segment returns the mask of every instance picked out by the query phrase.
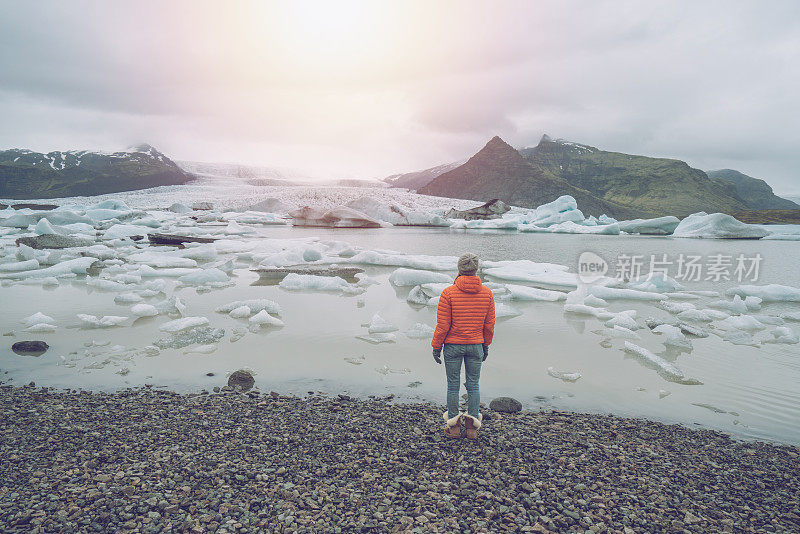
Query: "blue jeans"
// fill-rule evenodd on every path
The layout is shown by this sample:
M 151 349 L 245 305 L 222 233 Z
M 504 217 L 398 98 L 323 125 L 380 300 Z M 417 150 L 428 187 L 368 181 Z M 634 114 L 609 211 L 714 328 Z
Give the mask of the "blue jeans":
M 459 414 L 459 401 L 461 366 L 463 359 L 466 377 L 465 384 L 468 396 L 467 405 L 467 413 L 478 419 L 480 401 L 479 384 L 480 372 L 483 356 L 483 344 L 449 344 L 445 343 L 443 347 L 444 362 L 447 379 L 447 398 L 448 418 L 453 418 Z

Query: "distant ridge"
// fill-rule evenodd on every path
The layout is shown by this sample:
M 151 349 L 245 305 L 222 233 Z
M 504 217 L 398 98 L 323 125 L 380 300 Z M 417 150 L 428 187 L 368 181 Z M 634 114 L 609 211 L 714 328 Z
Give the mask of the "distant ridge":
M 75 196 L 89 196 L 168 185 L 179 185 L 191 181 L 193 177 L 179 168 L 174 162 L 152 146 L 146 144 L 136 146 L 124 151 L 110 153 L 89 151 L 55 151 L 47 153 L 40 153 L 24 149 L 13 149 L 0 151 L 0 198 L 21 199 L 51 198 Z
M 722 169 L 707 172 L 708 176 L 715 181 L 733 186 L 738 196 L 743 199 L 748 209 L 757 210 L 785 210 L 800 209 L 800 205 L 790 200 L 775 195 L 773 189 L 763 180 L 754 178 L 732 169 Z

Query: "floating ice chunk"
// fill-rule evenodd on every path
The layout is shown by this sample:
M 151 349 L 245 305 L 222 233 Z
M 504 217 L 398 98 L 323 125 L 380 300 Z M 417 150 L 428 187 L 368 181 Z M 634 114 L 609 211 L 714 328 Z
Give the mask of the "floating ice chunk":
M 727 291 L 726 294 L 731 295 L 737 295 L 742 297 L 753 296 L 761 298 L 763 302 L 800 302 L 800 288 L 790 286 L 775 284 L 761 285 L 763 286 L 749 285 L 742 285 Z
M 115 224 L 105 231 L 102 235 L 102 239 L 106 241 L 129 238 L 133 236 L 140 236 L 145 237 L 148 232 L 152 231 L 151 227 L 129 224 Z
M 214 310 L 219 313 L 230 313 L 235 309 L 245 306 L 249 309 L 251 315 L 259 312 L 265 309 L 269 314 L 281 316 L 281 309 L 279 304 L 271 300 L 265 299 L 253 299 L 249 300 L 234 301 L 218 307 Z
M 627 310 L 622 312 L 617 313 L 610 319 L 605 322 L 605 325 L 610 328 L 617 326 L 630 330 L 636 330 L 641 328 L 635 319 L 636 311 L 634 310 Z
M 736 345 L 742 345 L 758 347 L 759 343 L 755 341 L 752 335 L 746 332 L 739 330 L 730 330 L 732 331 L 714 332 L 724 340 Z
M 216 260 L 218 255 L 216 247 L 212 244 L 197 244 L 187 243 L 185 249 L 176 251 L 174 254 L 182 257 L 191 259 L 197 262 L 208 262 Z
M 712 321 L 726 319 L 730 315 L 727 313 L 710 309 L 705 309 L 699 310 L 695 309 L 683 311 L 677 314 L 678 318 L 685 321 L 710 322 Z
M 17 272 L 34 270 L 38 269 L 40 265 L 38 259 L 31 259 L 27 260 L 18 262 L 11 262 L 3 264 L 0 264 L 0 273 Z
M 724 329 L 729 330 L 758 331 L 765 328 L 764 324 L 759 321 L 755 318 L 749 315 L 740 315 L 736 316 L 731 316 L 718 322 L 717 326 Z
M 796 322 L 800 321 L 800 312 L 784 312 L 779 316 L 785 320 L 792 321 L 796 321 Z
M 768 325 L 775 325 L 780 326 L 784 324 L 784 319 L 778 316 L 767 315 L 763 314 L 757 314 L 751 316 L 763 324 Z
M 63 277 L 61 276 L 78 274 L 85 275 L 88 268 L 97 260 L 89 257 L 81 257 L 64 261 L 42 269 L 4 273 L 0 273 L 0 278 L 11 278 L 15 279 L 34 278 Z
M 117 256 L 117 251 L 105 245 L 101 244 L 97 244 L 84 248 L 81 253 L 86 256 L 94 257 L 101 260 L 106 260 L 118 257 Z
M 762 299 L 758 297 L 754 296 L 748 296 L 743 300 L 746 306 L 748 311 L 757 311 L 761 309 Z
M 415 323 L 410 329 L 404 332 L 407 337 L 411 339 L 428 339 L 432 338 L 434 332 L 434 328 L 426 324 L 422 323 Z
M 583 214 L 577 207 L 577 203 L 572 196 L 564 195 L 553 201 L 539 206 L 532 213 L 528 222 L 533 223 L 538 226 L 543 227 L 568 221 L 579 223 L 583 222 L 585 218 Z
M 765 340 L 764 343 L 791 344 L 796 344 L 800 342 L 800 338 L 790 327 L 780 326 L 771 331 L 773 339 Z
M 248 234 L 255 233 L 256 229 L 249 227 L 245 227 L 241 225 L 234 220 L 228 222 L 227 227 L 222 230 L 222 233 L 226 235 L 244 235 Z
M 343 261 L 347 263 L 379 265 L 405 267 L 413 269 L 428 270 L 457 270 L 457 257 L 451 256 L 405 255 L 405 254 L 393 252 L 369 251 L 362 251 Z
M 409 293 L 406 300 L 412 304 L 423 305 L 427 305 L 431 297 L 430 297 L 424 292 L 420 286 L 415 286 Z
M 659 395 L 659 399 L 662 399 L 670 395 L 671 393 L 670 391 L 666 390 L 660 389 L 658 393 Z
M 513 284 L 508 284 L 505 286 L 508 291 L 509 297 L 512 300 L 527 301 L 548 301 L 552 302 L 562 300 L 566 298 L 566 296 L 564 292 L 548 290 Z
M 450 222 L 434 212 L 414 211 L 392 203 L 382 203 L 370 197 L 362 197 L 347 203 L 347 206 L 367 215 L 374 219 L 401 226 L 448 226 Z
M 370 343 L 377 344 L 382 343 L 395 342 L 397 336 L 393 333 L 377 333 L 373 334 L 356 336 L 356 338 Z
M 229 312 L 230 317 L 235 318 L 249 318 L 251 315 L 251 309 L 247 306 L 240 306 L 235 308 Z
M 648 350 L 629 341 L 625 341 L 624 351 L 634 355 L 648 365 L 653 367 L 666 379 L 685 383 L 686 381 L 684 374 L 677 366 L 658 356 Z
M 552 377 L 559 379 L 566 382 L 574 383 L 582 377 L 581 373 L 577 372 L 565 372 L 556 370 L 551 366 L 547 368 L 547 374 Z
M 184 351 L 184 354 L 188 355 L 191 354 L 210 354 L 216 351 L 219 345 L 215 343 L 210 343 L 212 344 L 207 344 L 199 345 L 191 349 Z
M 424 294 L 431 298 L 436 296 L 440 296 L 444 290 L 453 284 L 447 283 L 427 283 L 420 286 Z
M 77 314 L 77 316 L 82 322 L 84 327 L 107 328 L 121 325 L 123 323 L 128 320 L 128 317 L 118 316 L 104 316 L 99 318 L 96 316 L 88 314 Z
M 27 326 L 32 326 L 41 323 L 51 323 L 55 321 L 52 317 L 46 315 L 40 312 L 37 312 L 32 315 L 23 319 L 21 322 Z
M 285 323 L 281 320 L 272 316 L 265 310 L 262 310 L 250 318 L 248 322 L 252 325 L 267 326 L 284 326 Z
M 684 218 L 675 229 L 672 237 L 691 238 L 732 239 L 759 239 L 769 234 L 763 227 L 750 224 L 742 223 L 730 215 L 719 213 L 708 214 L 702 213 L 697 213 Z
M 89 209 L 107 209 L 125 211 L 131 211 L 131 209 L 124 201 L 117 199 L 107 199 L 99 202 L 89 207 Z
M 159 327 L 160 331 L 172 333 L 183 331 L 192 328 L 208 325 L 210 321 L 205 317 L 190 316 L 166 322 Z
M 662 272 L 650 272 L 645 276 L 634 279 L 626 283 L 626 286 L 631 289 L 635 289 L 640 291 L 660 293 L 678 291 L 685 289 L 682 285 Z
M 219 284 L 229 282 L 229 276 L 221 270 L 217 268 L 212 267 L 207 269 L 203 269 L 192 273 L 181 276 L 177 279 L 183 284 L 197 286 L 202 285 Z
M 669 298 L 665 294 L 653 292 L 631 289 L 607 287 L 594 284 L 586 287 L 587 294 L 607 300 L 625 299 L 636 300 L 665 300 Z
M 722 309 L 736 314 L 742 314 L 747 312 L 748 308 L 746 303 L 739 295 L 735 295 L 732 301 L 728 301 L 722 300 L 708 304 L 714 308 Z
M 662 300 L 657 303 L 658 307 L 668 312 L 673 314 L 677 314 L 685 311 L 692 310 L 696 309 L 695 305 L 687 302 L 675 302 L 667 300 Z
M 373 315 L 373 316 L 368 326 L 368 331 L 370 334 L 383 333 L 393 332 L 399 330 L 396 326 L 386 321 L 377 313 Z
M 372 285 L 380 285 L 381 283 L 380 281 L 374 278 L 369 276 L 362 272 L 363 273 L 356 273 L 354 277 L 358 280 L 357 285 L 361 287 L 368 287 Z
M 587 315 L 595 317 L 600 320 L 606 321 L 614 317 L 614 315 L 606 310 L 592 307 L 582 304 L 568 303 L 564 305 L 564 312 L 582 315 Z
M 587 295 L 582 302 L 586 305 L 599 308 L 605 307 L 609 304 L 605 300 L 597 297 L 593 295 Z
M 124 284 L 106 279 L 92 278 L 86 281 L 87 287 L 105 291 L 123 291 L 130 288 Z
M 143 264 L 158 268 L 190 268 L 197 267 L 197 263 L 194 259 L 162 253 L 152 252 L 144 252 L 128 256 L 128 262 Z
M 56 326 L 51 324 L 45 323 L 37 323 L 26 328 L 26 332 L 45 333 L 49 333 L 54 332 L 57 328 Z
M 173 268 L 157 269 L 145 264 L 140 264 L 136 270 L 131 271 L 131 274 L 135 274 L 144 277 L 154 278 L 157 277 L 179 277 L 195 273 L 200 271 L 200 269 L 194 268 Z
M 37 224 L 38 220 L 36 217 L 28 214 L 16 213 L 15 214 L 4 219 L 0 219 L 0 226 L 14 228 L 27 229 L 29 226 Z
M 59 231 L 51 225 L 47 218 L 42 218 L 36 225 L 34 231 L 38 235 L 63 235 L 67 232 Z
M 136 317 L 150 317 L 158 315 L 159 313 L 156 307 L 152 305 L 143 303 L 139 303 L 131 307 L 131 314 Z
M 438 308 L 438 304 L 440 299 L 440 295 L 436 297 L 430 298 L 427 303 L 426 306 L 436 308 Z
M 86 216 L 96 222 L 114 219 L 122 220 L 133 213 L 129 210 L 107 209 L 88 209 L 86 212 Z
M 184 214 L 192 212 L 192 209 L 190 207 L 180 203 L 174 203 L 167 209 L 174 213 Z
M 656 235 L 667 235 L 672 234 L 681 221 L 677 217 L 671 216 L 666 216 L 650 219 L 637 219 L 622 221 L 619 222 L 620 230 L 629 234 Z
M 612 325 L 611 327 L 599 332 L 607 337 L 621 338 L 635 340 L 640 339 L 640 336 L 635 332 L 630 329 L 617 325 Z
M 409 286 L 415 286 L 430 283 L 452 283 L 452 276 L 443 273 L 424 270 L 419 270 L 403 268 L 399 268 L 392 273 L 389 278 L 390 283 L 398 287 Z
M 182 331 L 174 335 L 157 340 L 154 345 L 160 349 L 173 348 L 183 348 L 190 345 L 197 344 L 208 344 L 218 342 L 224 335 L 225 329 L 216 329 L 209 327 L 197 327 L 186 331 Z
M 479 219 L 471 220 L 466 220 L 456 219 L 451 222 L 450 227 L 452 229 L 490 230 L 517 230 L 520 221 L 513 219 L 499 218 L 486 220 Z
M 688 350 L 692 350 L 692 344 L 690 340 L 686 338 L 680 328 L 667 324 L 662 324 L 653 329 L 653 332 L 666 335 L 666 339 L 664 343 L 666 345 Z
M 511 317 L 515 317 L 523 314 L 521 311 L 509 305 L 502 302 L 495 302 L 495 314 L 496 318 Z
M 340 277 L 337 276 L 333 277 L 309 275 L 304 275 L 293 273 L 289 273 L 278 285 L 280 288 L 288 290 L 303 291 L 320 291 L 343 292 L 353 294 L 364 289 L 362 289 L 350 284 Z
M 620 229 L 619 224 L 593 225 L 585 225 L 572 221 L 569 220 L 545 227 L 535 224 L 519 224 L 519 230 L 523 232 L 541 232 L 554 233 L 577 234 L 614 235 L 619 235 Z

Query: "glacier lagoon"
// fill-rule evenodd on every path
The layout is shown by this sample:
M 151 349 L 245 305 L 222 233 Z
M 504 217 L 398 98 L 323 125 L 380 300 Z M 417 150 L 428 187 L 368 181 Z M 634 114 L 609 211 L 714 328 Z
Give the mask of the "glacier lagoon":
M 444 401 L 444 370 L 432 361 L 428 338 L 414 339 L 403 334 L 418 323 L 435 326 L 435 307 L 407 303 L 410 287 L 397 287 L 388 282 L 395 266 L 361 265 L 371 282 L 360 285 L 359 293 L 292 291 L 258 277 L 246 251 L 257 244 L 338 242 L 337 251 L 350 245 L 357 250 L 394 250 L 413 255 L 456 256 L 469 250 L 490 261 L 527 260 L 565 265 L 574 273 L 580 253 L 591 250 L 611 263 L 620 255 L 659 256 L 762 256 L 758 281 L 681 282 L 692 295 L 669 299 L 703 310 L 733 300 L 724 291 L 747 283 L 800 286 L 797 246 L 781 241 L 708 241 L 657 237 L 547 234 L 419 228 L 335 229 L 245 225 L 253 231 L 220 244 L 217 261 L 233 259 L 230 281 L 214 289 L 184 285 L 167 276 L 163 293 L 143 299 L 153 305 L 174 294 L 186 305 L 185 316 L 208 318 L 210 327 L 226 330 L 220 341 L 152 351 L 151 344 L 170 335 L 159 328 L 180 315 L 133 318 L 130 304 L 114 303 L 122 289 L 88 284 L 84 277 L 62 279 L 57 287 L 12 283 L 1 286 L 0 331 L 6 335 L 0 353 L 0 381 L 21 385 L 33 380 L 40 386 L 112 390 L 146 384 L 182 391 L 198 391 L 224 385 L 228 373 L 240 368 L 253 370 L 258 388 L 302 395 L 313 393 L 394 396 L 397 401 Z M 765 302 L 750 312 L 773 324 L 749 332 L 749 346 L 711 323 L 692 323 L 712 333 L 704 338 L 689 336 L 692 350 L 665 345 L 667 335 L 654 333 L 645 324 L 646 317 L 675 322 L 676 316 L 653 300 L 613 299 L 602 308 L 610 314 L 635 309 L 636 339 L 611 335 L 603 320 L 586 314 L 565 312 L 564 302 L 503 300 L 500 288 L 497 299 L 522 314 L 497 320 L 496 336 L 481 378 L 483 400 L 503 395 L 516 397 L 529 409 L 562 409 L 643 417 L 730 432 L 736 436 L 800 444 L 800 344 L 763 343 L 774 328 L 800 329 L 790 318 L 800 310 L 799 302 Z M 280 304 L 282 327 L 268 326 L 250 329 L 248 320 L 214 310 L 233 301 L 259 298 Z M 376 313 L 397 328 L 393 341 L 375 344 L 359 339 Z M 44 339 L 51 348 L 40 357 L 13 354 L 11 343 L 24 339 Z M 57 327 L 52 333 L 29 333 L 20 321 L 37 312 L 50 316 Z M 77 318 L 77 314 L 130 317 L 120 326 L 96 328 Z M 625 350 L 626 340 L 656 355 L 656 364 Z M 678 367 L 686 381 L 671 380 L 658 365 Z M 499 285 L 526 283 L 486 277 Z

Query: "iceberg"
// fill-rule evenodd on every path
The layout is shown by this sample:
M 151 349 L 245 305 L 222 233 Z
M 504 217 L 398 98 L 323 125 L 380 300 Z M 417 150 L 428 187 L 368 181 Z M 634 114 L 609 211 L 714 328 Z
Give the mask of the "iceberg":
M 732 330 L 755 331 L 761 330 L 765 328 L 764 324 L 753 317 L 748 315 L 740 315 L 736 316 L 731 316 L 718 322 L 717 326 L 726 330 Z
M 752 296 L 760 298 L 764 302 L 800 302 L 800 288 L 790 286 L 775 284 L 761 285 L 763 286 L 749 285 L 742 285 L 725 292 L 729 295 L 737 295 L 743 297 Z
M 630 329 L 615 324 L 611 327 L 598 332 L 605 337 L 620 338 L 624 339 L 637 340 L 641 337 L 635 332 Z
M 544 227 L 569 221 L 576 223 L 582 223 L 585 219 L 583 213 L 578 209 L 576 200 L 572 196 L 564 195 L 553 201 L 542 205 L 533 210 L 526 223 L 531 223 L 539 227 Z
M 255 314 L 265 309 L 269 314 L 281 316 L 281 308 L 279 304 L 271 300 L 265 299 L 252 299 L 248 300 L 235 301 L 219 306 L 214 310 L 218 313 L 231 313 L 233 310 L 244 306 L 249 309 L 250 314 Z
M 743 223 L 729 215 L 720 213 L 706 214 L 701 212 L 689 216 L 682 220 L 672 233 L 673 237 L 688 238 L 731 239 L 759 239 L 769 234 L 762 226 Z
M 664 273 L 660 272 L 651 272 L 646 275 L 629 281 L 625 284 L 627 288 L 648 292 L 662 293 L 680 291 L 685 288 L 675 280 Z
M 35 325 L 42 323 L 51 323 L 55 321 L 52 317 L 46 315 L 40 312 L 37 312 L 32 315 L 22 320 L 21 323 L 29 327 Z
M 35 270 L 40 267 L 39 261 L 36 259 L 27 260 L 18 262 L 11 262 L 3 264 L 0 264 L 0 273 L 17 272 Z
M 197 267 L 197 262 L 193 259 L 169 254 L 152 252 L 140 252 L 142 253 L 132 254 L 127 257 L 127 260 L 132 263 L 143 264 L 158 268 L 192 268 Z
M 249 322 L 251 325 L 266 326 L 284 326 L 285 323 L 281 320 L 272 316 L 265 310 L 262 310 L 255 315 L 249 318 Z
M 366 215 L 374 219 L 398 226 L 440 226 L 445 227 L 450 225 L 450 221 L 435 213 L 410 210 L 393 203 L 382 203 L 370 197 L 362 197 L 346 203 L 346 206 Z
M 693 348 L 690 340 L 686 338 L 681 329 L 675 326 L 667 324 L 663 324 L 656 327 L 652 330 L 653 332 L 666 335 L 666 339 L 664 345 L 672 346 L 677 348 L 690 350 Z
M 705 309 L 700 310 L 696 309 L 689 309 L 676 314 L 678 318 L 685 321 L 708 322 L 725 319 L 730 316 L 728 314 L 717 310 Z
M 219 284 L 223 284 L 229 282 L 229 276 L 220 269 L 211 267 L 213 268 L 204 269 L 178 277 L 178 281 L 186 285 L 198 286 L 202 285 Z
M 509 305 L 502 302 L 496 302 L 495 305 L 495 314 L 496 318 L 513 317 L 517 316 L 522 315 L 521 311 Z
M 607 287 L 593 284 L 586 287 L 587 294 L 606 300 L 628 299 L 629 300 L 667 300 L 668 296 L 662 293 L 658 293 L 631 289 Z
M 127 321 L 128 317 L 116 316 L 105 316 L 98 318 L 97 316 L 86 314 L 78 314 L 77 316 L 82 322 L 84 327 L 105 328 L 118 326 Z
M 655 367 L 658 372 L 667 379 L 683 383 L 685 383 L 685 377 L 683 373 L 678 367 L 648 350 L 629 341 L 624 341 L 624 351 L 637 357 L 649 366 Z
M 40 269 L 11 272 L 0 272 L 0 278 L 12 278 L 16 279 L 37 278 L 59 277 L 78 274 L 85 275 L 88 268 L 97 261 L 94 257 L 80 257 L 61 262 L 46 268 Z
M 205 317 L 190 316 L 166 322 L 159 327 L 159 330 L 170 333 L 174 333 L 202 326 L 205 326 L 209 324 L 209 320 Z
M 512 284 L 506 284 L 505 287 L 508 292 L 508 297 L 510 300 L 529 301 L 548 301 L 553 302 L 563 300 L 567 297 L 564 292 L 548 290 L 525 286 Z
M 426 324 L 422 323 L 415 323 L 410 329 L 404 332 L 407 337 L 411 339 L 431 339 L 434 332 L 434 328 Z
M 641 328 L 635 319 L 636 314 L 636 310 L 627 310 L 615 314 L 612 318 L 608 319 L 604 324 L 610 328 L 620 327 L 632 331 Z
M 619 222 L 619 227 L 621 231 L 630 234 L 653 235 L 671 235 L 681 222 L 677 217 L 671 216 L 666 216 L 649 219 L 637 219 L 622 221 Z
M 408 303 L 419 305 L 428 305 L 429 301 L 432 298 L 425 293 L 420 286 L 415 286 L 409 293 L 406 299 Z
M 614 315 L 606 310 L 585 305 L 586 304 L 569 303 L 569 302 L 564 305 L 564 312 L 582 315 L 587 315 L 595 317 L 600 320 L 606 321 L 614 317 Z
M 433 282 L 438 283 L 446 283 L 451 284 L 453 280 L 452 276 L 443 273 L 424 270 L 420 270 L 404 268 L 399 268 L 390 275 L 389 280 L 391 284 L 399 287 L 410 286 L 416 286 Z
M 284 290 L 305 291 L 319 291 L 342 292 L 354 294 L 364 290 L 350 284 L 340 277 L 336 276 L 329 277 L 327 276 L 303 275 L 294 273 L 290 273 L 277 285 Z
M 667 300 L 662 300 L 657 303 L 658 307 L 670 313 L 674 314 L 678 314 L 684 311 L 692 310 L 696 309 L 695 305 L 687 302 L 675 302 Z
M 426 270 L 457 270 L 457 257 L 449 256 L 408 255 L 397 252 L 367 251 L 363 251 L 343 260 L 343 262 L 348 263 L 389 266 L 406 267 L 411 269 Z
M 796 344 L 800 342 L 800 337 L 795 333 L 789 327 L 779 326 L 772 331 L 773 338 L 764 341 L 764 343 L 789 344 Z
M 38 333 L 51 333 L 56 331 L 57 326 L 51 324 L 45 323 L 39 323 L 32 325 L 25 329 L 27 332 Z
M 574 383 L 582 377 L 581 373 L 577 372 L 564 372 L 555 370 L 552 366 L 547 368 L 547 374 L 552 377 L 567 382 Z
M 229 316 L 233 318 L 249 318 L 251 315 L 251 311 L 249 307 L 245 306 L 240 306 L 235 308 L 229 312 Z
M 368 330 L 369 334 L 387 333 L 397 331 L 398 329 L 396 326 L 391 324 L 386 321 L 377 313 L 373 315 L 373 316 L 368 326 Z
M 375 344 L 384 343 L 390 343 L 395 342 L 397 336 L 393 333 L 377 333 L 373 334 L 357 336 L 355 338 Z
M 363 213 L 348 207 L 340 206 L 327 211 L 319 208 L 305 206 L 288 212 L 293 220 L 293 225 L 298 226 L 330 227 L 341 228 L 378 228 L 382 226 L 380 222 Z
M 138 317 L 152 317 L 158 315 L 159 313 L 155 306 L 148 304 L 142 303 L 132 305 L 131 310 L 131 315 Z

